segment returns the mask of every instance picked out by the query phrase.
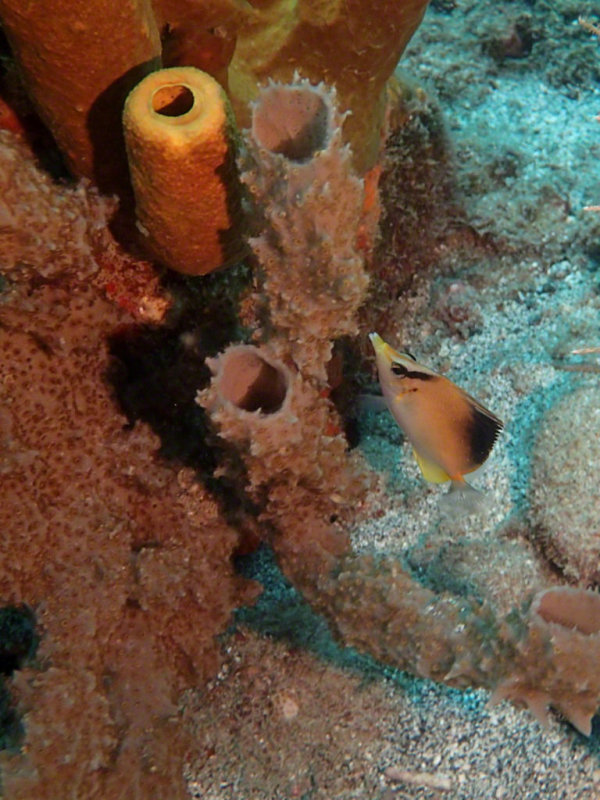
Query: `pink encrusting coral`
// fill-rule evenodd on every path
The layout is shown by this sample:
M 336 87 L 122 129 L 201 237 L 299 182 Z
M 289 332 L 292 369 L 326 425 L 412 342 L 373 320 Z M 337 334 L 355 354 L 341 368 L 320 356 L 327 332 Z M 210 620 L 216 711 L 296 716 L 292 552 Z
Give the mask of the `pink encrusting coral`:
M 7 136 L 0 135 L 0 175 L 5 176 L 1 200 L 8 210 L 0 234 L 5 283 L 0 299 L 0 528 L 0 604 L 27 604 L 35 612 L 41 641 L 34 662 L 17 672 L 10 683 L 24 724 L 23 750 L 2 756 L 3 798 L 62 800 L 67 785 L 73 798 L 184 798 L 183 761 L 192 743 L 177 711 L 180 691 L 207 679 L 218 666 L 216 636 L 228 624 L 231 609 L 249 596 L 249 585 L 234 575 L 229 559 L 240 537 L 223 522 L 215 500 L 195 481 L 191 470 L 170 468 L 157 459 L 158 439 L 144 424 L 131 429 L 118 409 L 106 376 L 111 364 L 107 335 L 132 318 L 107 300 L 93 281 L 100 269 L 92 254 L 101 207 L 86 189 L 68 190 L 54 186 Z

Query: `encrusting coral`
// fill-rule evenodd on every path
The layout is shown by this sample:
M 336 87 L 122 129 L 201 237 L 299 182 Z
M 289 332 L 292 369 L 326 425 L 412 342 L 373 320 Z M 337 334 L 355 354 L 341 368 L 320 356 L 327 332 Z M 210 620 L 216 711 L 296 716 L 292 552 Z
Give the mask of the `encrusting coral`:
M 123 122 L 130 173 L 136 201 L 136 214 L 147 248 L 162 263 L 179 272 L 191 275 L 201 275 L 240 259 L 244 251 L 241 229 L 240 191 L 235 164 L 237 135 L 231 109 L 224 91 L 213 77 L 193 67 L 177 67 L 154 72 L 139 83 L 127 97 L 123 115 Z
M 34 661 L 14 675 L 10 682 L 25 729 L 21 752 L 2 755 L 2 794 L 6 799 L 64 800 L 66 788 L 76 798 L 185 798 L 183 762 L 192 744 L 176 705 L 181 691 L 213 675 L 219 660 L 215 636 L 228 625 L 231 609 L 253 594 L 250 585 L 234 575 L 230 560 L 239 536 L 223 522 L 216 503 L 187 469 L 172 470 L 157 458 L 158 438 L 142 423 L 132 429 L 117 408 L 106 375 L 110 367 L 107 336 L 133 318 L 109 302 L 95 283 L 99 266 L 95 257 L 96 236 L 105 213 L 102 202 L 92 191 L 59 189 L 35 167 L 24 147 L 16 147 L 8 134 L 0 133 L 0 198 L 3 288 L 0 298 L 0 473 L 2 487 L 0 557 L 0 603 L 29 606 L 35 612 L 41 641 Z

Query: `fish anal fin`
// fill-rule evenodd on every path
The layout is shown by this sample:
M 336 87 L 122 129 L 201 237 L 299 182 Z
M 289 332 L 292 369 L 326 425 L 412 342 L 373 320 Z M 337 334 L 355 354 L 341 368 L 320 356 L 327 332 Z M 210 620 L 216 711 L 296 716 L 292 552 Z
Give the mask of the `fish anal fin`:
M 426 481 L 433 483 L 443 483 L 452 480 L 445 470 L 433 462 L 425 458 L 413 448 L 414 457 Z

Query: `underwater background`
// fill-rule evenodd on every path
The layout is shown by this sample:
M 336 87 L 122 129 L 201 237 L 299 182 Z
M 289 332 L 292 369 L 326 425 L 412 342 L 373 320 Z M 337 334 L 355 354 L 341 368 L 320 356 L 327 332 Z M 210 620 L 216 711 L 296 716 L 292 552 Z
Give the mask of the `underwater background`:
M 237 165 L 251 196 L 218 208 L 244 228 L 225 269 L 203 275 L 163 269 L 171 255 L 150 258 L 134 234 L 129 190 L 81 177 L 28 108 L 7 41 L 3 43 L 0 149 L 0 573 L 3 723 L 2 798 L 200 798 L 206 800 L 551 798 L 573 800 L 600 796 L 600 732 L 595 715 L 600 697 L 600 562 L 600 210 L 600 124 L 600 5 L 590 2 L 433 0 L 401 57 L 386 142 L 377 156 L 364 155 L 373 143 L 361 130 L 350 135 L 366 144 L 353 165 L 339 140 L 343 119 L 332 112 L 331 178 L 311 177 L 320 190 L 295 207 L 296 159 L 285 174 L 257 122 Z M 477 512 L 445 505 L 446 486 L 425 483 L 401 429 L 373 398 L 379 390 L 368 334 L 372 331 L 470 392 L 505 424 L 488 461 L 468 480 L 483 496 Z M 310 262 L 304 237 L 335 264 L 322 280 L 291 277 L 284 264 Z M 285 222 L 314 208 L 333 230 L 320 240 Z M 266 381 L 258 401 L 239 394 L 246 371 Z M 272 84 L 273 100 L 261 124 L 267 129 L 287 95 Z M 374 217 L 365 199 L 372 174 L 381 207 Z M 225 4 L 225 29 L 245 3 Z M 0 20 L 9 29 L 9 0 L 0 0 Z

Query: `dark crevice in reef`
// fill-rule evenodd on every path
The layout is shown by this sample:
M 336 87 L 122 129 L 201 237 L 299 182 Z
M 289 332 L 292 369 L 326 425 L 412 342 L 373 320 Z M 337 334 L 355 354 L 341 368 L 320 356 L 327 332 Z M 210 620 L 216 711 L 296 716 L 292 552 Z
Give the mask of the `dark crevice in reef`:
M 242 338 L 238 320 L 238 297 L 248 284 L 250 275 L 244 266 L 196 280 L 170 274 L 165 279 L 165 287 L 175 300 L 167 325 L 137 325 L 125 326 L 114 332 L 109 341 L 109 351 L 114 361 L 107 377 L 112 386 L 119 404 L 132 426 L 139 420 L 146 422 L 161 439 L 161 457 L 210 475 L 216 466 L 215 456 L 206 441 L 209 428 L 204 410 L 195 403 L 196 392 L 207 385 L 211 375 L 204 359 L 215 355 L 231 342 Z
M 248 288 L 252 274 L 246 266 L 240 265 L 227 271 L 194 279 L 171 274 L 164 278 L 165 287 L 174 299 L 172 312 L 166 325 L 127 325 L 114 331 L 108 342 L 112 361 L 106 378 L 111 385 L 117 402 L 132 428 L 138 421 L 146 422 L 160 439 L 159 456 L 176 466 L 191 468 L 219 504 L 225 519 L 242 534 L 241 553 L 254 547 L 256 542 L 255 523 L 261 507 L 248 499 L 240 488 L 245 485 L 245 468 L 238 453 L 215 433 L 204 409 L 196 403 L 196 393 L 207 386 L 210 379 L 210 371 L 205 362 L 225 349 L 229 343 L 244 340 L 244 330 L 240 327 L 238 306 L 239 298 Z M 225 460 L 230 466 L 228 472 L 237 476 L 237 480 L 214 476 L 214 472 Z
M 19 748 L 24 734 L 22 723 L 15 710 L 6 679 L 32 659 L 37 648 L 38 638 L 35 629 L 35 616 L 27 606 L 7 606 L 0 609 L 0 750 L 15 750 Z
M 205 412 L 195 402 L 196 391 L 209 380 L 209 371 L 193 345 L 195 332 L 151 326 L 132 326 L 120 330 L 112 336 L 109 345 L 113 361 L 108 377 L 115 391 L 119 404 L 132 426 L 139 420 L 147 422 L 161 440 L 160 456 L 202 471 L 212 472 L 215 466 L 213 454 L 206 447 L 207 424 Z

